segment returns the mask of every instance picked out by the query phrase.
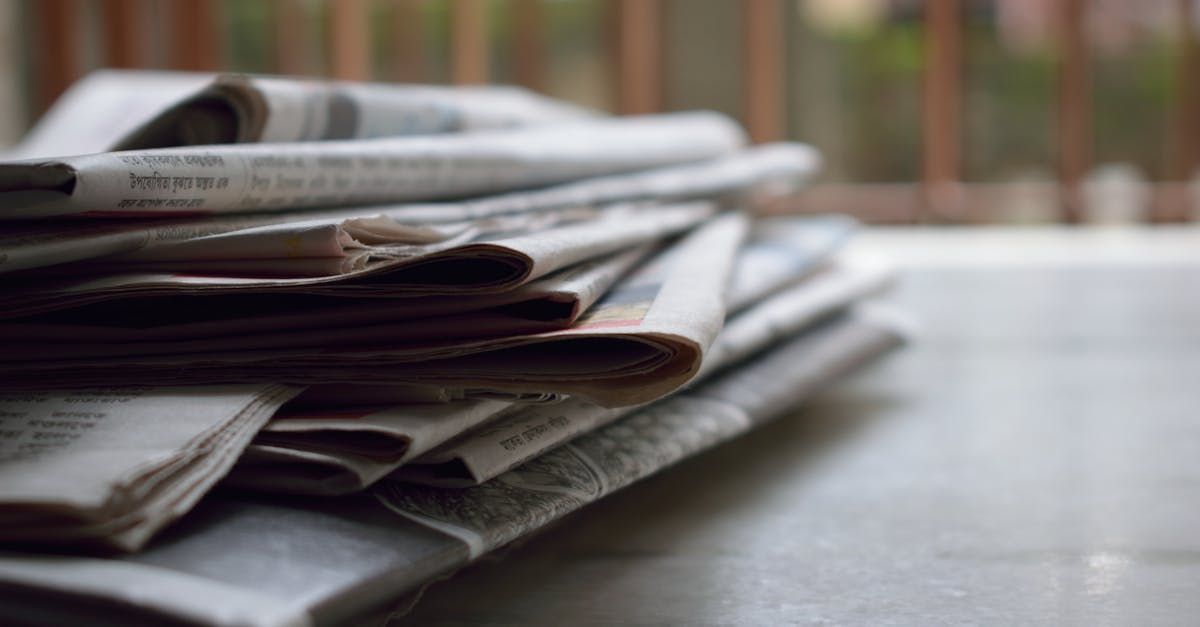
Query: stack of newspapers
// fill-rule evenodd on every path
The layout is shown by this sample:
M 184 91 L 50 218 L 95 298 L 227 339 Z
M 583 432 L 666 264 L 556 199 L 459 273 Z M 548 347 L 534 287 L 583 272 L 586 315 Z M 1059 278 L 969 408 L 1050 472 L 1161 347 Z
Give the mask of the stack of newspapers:
M 389 612 L 405 594 L 598 498 L 781 414 L 902 342 L 901 317 L 868 300 L 891 282 L 887 265 L 840 251 L 856 224 L 840 216 L 755 218 L 756 208 L 797 190 L 819 165 L 811 148 L 791 143 L 749 146 L 738 124 L 711 111 L 614 118 L 511 87 L 458 88 L 337 83 L 281 78 L 104 71 L 73 86 L 0 167 L 0 622 L 60 623 L 87 611 L 115 625 L 127 620 L 266 625 L 339 622 Z

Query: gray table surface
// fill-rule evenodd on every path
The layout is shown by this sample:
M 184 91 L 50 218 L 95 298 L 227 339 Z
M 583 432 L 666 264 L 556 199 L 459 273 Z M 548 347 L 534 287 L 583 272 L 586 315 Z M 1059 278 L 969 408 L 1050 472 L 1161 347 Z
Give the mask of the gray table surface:
M 1200 622 L 1200 233 L 1192 228 L 1154 231 L 988 229 L 871 231 L 857 241 L 854 251 L 889 255 L 902 266 L 903 281 L 888 299 L 912 313 L 922 326 L 914 344 L 821 396 L 794 414 L 592 505 L 534 538 L 432 586 L 402 624 L 1195 624 Z

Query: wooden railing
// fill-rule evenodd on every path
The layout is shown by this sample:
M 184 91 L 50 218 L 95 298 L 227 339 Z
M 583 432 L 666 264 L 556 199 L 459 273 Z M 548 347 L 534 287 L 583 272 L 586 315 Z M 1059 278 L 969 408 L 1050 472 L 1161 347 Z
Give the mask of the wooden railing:
M 986 221 L 975 195 L 995 193 L 993 187 L 962 184 L 963 1 L 927 0 L 924 5 L 925 41 L 922 135 L 923 177 L 913 184 L 828 188 L 784 206 L 781 210 L 803 210 L 820 200 L 879 221 Z M 148 67 L 147 34 L 159 30 L 167 48 L 167 67 L 191 70 L 222 69 L 218 0 L 94 0 L 104 37 L 104 66 Z M 1088 47 L 1083 32 L 1088 0 L 1061 0 L 1056 146 L 1061 220 L 1076 223 L 1082 216 L 1082 184 L 1092 162 Z M 741 0 L 742 121 L 755 142 L 786 138 L 784 0 Z M 608 0 L 610 52 L 617 112 L 642 113 L 662 110 L 664 105 L 663 26 L 664 0 Z M 424 50 L 418 15 L 424 1 L 450 2 L 449 79 L 456 84 L 488 82 L 489 47 L 486 0 L 376 0 L 392 2 L 389 44 L 396 80 L 421 82 Z M 1192 2 L 1178 0 L 1181 43 L 1177 96 L 1171 121 L 1173 146 L 1168 174 L 1176 182 L 1156 186 L 1149 219 L 1156 221 L 1184 220 L 1192 213 L 1186 185 L 1200 163 L 1200 49 L 1196 41 Z M 90 0 L 38 0 L 25 5 L 36 17 L 38 101 L 44 107 L 80 74 L 80 34 L 86 26 L 77 7 Z M 358 80 L 371 77 L 369 0 L 329 0 L 325 72 L 336 78 Z M 543 6 L 541 0 L 505 0 L 513 33 L 513 77 L 517 83 L 536 89 L 544 88 Z M 263 34 L 274 42 L 273 71 L 310 75 L 317 72 L 304 32 L 306 1 L 273 0 L 269 5 L 273 30 Z

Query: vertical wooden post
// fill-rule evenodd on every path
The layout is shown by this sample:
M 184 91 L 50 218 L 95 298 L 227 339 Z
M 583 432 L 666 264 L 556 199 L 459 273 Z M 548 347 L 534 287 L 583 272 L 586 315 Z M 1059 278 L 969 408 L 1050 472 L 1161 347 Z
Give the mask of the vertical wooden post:
M 221 48 L 218 41 L 221 31 L 217 26 L 218 15 L 215 4 L 212 0 L 176 0 L 170 4 L 171 12 L 171 65 L 176 69 L 200 71 L 217 71 L 221 65 Z
M 273 39 L 273 65 L 276 72 L 286 75 L 307 75 L 313 73 L 312 56 L 309 52 L 307 37 L 310 31 L 310 17 L 300 0 L 273 0 L 271 8 Z
M 141 0 L 104 0 L 102 5 L 105 42 L 105 62 L 109 67 L 122 68 L 137 68 L 146 66 L 146 32 L 143 14 L 145 7 Z
M 959 182 L 961 178 L 961 60 L 962 56 L 961 35 L 961 6 L 957 0 L 928 0 L 925 4 L 925 58 L 922 111 L 923 116 L 923 190 L 927 212 L 941 218 L 955 216 L 963 211 Z
M 1058 166 L 1061 189 L 1062 217 L 1065 222 L 1074 223 L 1081 221 L 1083 213 L 1082 183 L 1090 166 L 1092 121 L 1091 114 L 1087 43 L 1084 28 L 1085 0 L 1061 0 L 1060 27 L 1060 56 L 1058 78 Z
M 391 31 L 392 81 L 415 83 L 424 81 L 426 69 L 425 41 L 422 28 L 423 20 L 421 9 L 421 0 L 393 0 L 392 26 Z
M 544 42 L 542 0 L 511 0 L 510 4 L 513 23 L 513 42 L 514 76 L 517 83 L 528 88 L 539 91 L 544 89 Z
M 1156 209 L 1152 217 L 1156 221 L 1171 222 L 1188 220 L 1192 213 L 1190 183 L 1200 165 L 1200 74 L 1200 43 L 1197 39 L 1196 28 L 1196 14 L 1192 0 L 1177 0 L 1179 48 L 1176 70 L 1176 87 L 1169 138 L 1170 150 L 1166 175 L 1170 183 L 1162 186 L 1164 192 L 1156 202 Z
M 39 111 L 43 111 L 78 77 L 80 70 L 78 63 L 79 45 L 77 34 L 78 16 L 74 3 L 69 0 L 42 0 L 33 4 L 37 13 L 38 25 L 37 48 L 37 104 Z
M 661 0 L 615 0 L 615 67 L 617 78 L 617 111 L 624 114 L 641 114 L 661 111 L 663 106 L 661 29 L 662 9 Z
M 743 113 L 747 129 L 752 140 L 757 143 L 779 140 L 784 137 L 784 115 L 785 96 L 783 87 L 784 73 L 783 11 L 779 0 L 742 0 L 742 37 Z
M 359 81 L 368 80 L 370 76 L 369 44 L 370 40 L 365 3 L 361 0 L 337 0 L 329 4 L 330 17 L 329 46 L 331 76 L 338 79 Z
M 484 83 L 488 81 L 489 54 L 487 37 L 486 8 L 483 0 L 453 0 L 451 7 L 451 81 L 456 84 L 475 84 Z

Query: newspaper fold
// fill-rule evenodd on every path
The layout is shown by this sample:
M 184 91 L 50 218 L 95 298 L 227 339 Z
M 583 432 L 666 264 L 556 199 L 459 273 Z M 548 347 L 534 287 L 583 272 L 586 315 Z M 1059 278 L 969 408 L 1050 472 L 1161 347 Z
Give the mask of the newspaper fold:
M 819 215 L 803 217 L 759 217 L 754 220 L 747 244 L 740 253 L 726 298 L 727 309 L 733 313 L 756 303 L 788 286 L 804 280 L 849 240 L 858 227 L 858 222 L 852 218 L 840 215 Z
M 15 553 L 0 556 L 0 621 L 60 624 L 78 620 L 78 601 L 87 599 L 89 609 L 117 622 L 171 619 L 196 624 L 266 627 L 361 622 L 386 610 L 408 592 L 513 539 L 532 534 L 556 518 L 794 408 L 817 391 L 898 344 L 901 337 L 892 318 L 860 312 L 834 320 L 785 343 L 764 357 L 589 435 L 474 489 L 438 489 L 388 483 L 377 491 L 378 501 L 362 495 L 324 499 L 271 499 L 223 494 L 205 500 L 190 519 L 139 554 L 107 559 Z
M 501 294 L 457 297 L 430 297 L 398 304 L 391 300 L 370 299 L 354 300 L 352 304 L 319 305 L 292 300 L 276 303 L 263 302 L 269 311 L 242 311 L 240 315 L 211 318 L 204 310 L 191 320 L 180 308 L 155 308 L 150 316 L 124 316 L 118 321 L 135 326 L 76 323 L 59 318 L 54 321 L 0 323 L 0 337 L 5 343 L 0 355 L 16 357 L 24 350 L 26 354 L 55 352 L 70 357 L 129 354 L 194 350 L 198 345 L 209 351 L 224 345 L 234 349 L 257 348 L 280 344 L 315 345 L 333 335 L 339 343 L 379 341 L 381 329 L 391 329 L 387 337 L 396 340 L 458 339 L 540 332 L 568 327 L 624 274 L 653 250 L 654 245 L 643 245 L 614 255 L 586 261 Z
M 266 76 L 225 74 L 130 132 L 112 149 L 121 150 L 173 147 L 186 145 L 258 142 L 288 142 L 435 134 L 569 122 L 599 115 L 584 108 L 557 101 L 517 87 L 499 86 L 464 86 L 452 87 L 328 81 Z
M 391 477 L 403 481 L 450 487 L 460 487 L 480 484 L 574 438 L 636 411 L 637 407 L 608 409 L 579 399 L 568 399 L 558 404 L 526 407 L 477 430 L 469 432 L 398 468 Z M 823 271 L 817 276 L 748 307 L 728 322 L 710 349 L 692 385 L 700 383 L 713 374 L 741 362 L 794 335 L 858 301 L 877 294 L 890 284 L 892 273 L 885 265 L 842 263 Z
M 175 266 L 176 272 L 151 270 L 79 277 L 23 274 L 12 278 L 0 296 L 0 320 L 106 303 L 111 305 L 58 316 L 54 320 L 76 325 L 121 327 L 206 322 L 346 304 L 345 298 L 394 298 L 435 295 L 459 297 L 501 293 L 581 262 L 665 238 L 690 228 L 714 214 L 714 204 L 696 201 L 669 205 L 623 204 L 534 215 L 490 218 L 452 227 L 454 234 L 429 245 L 390 242 L 380 231 L 389 223 L 363 225 L 370 220 L 325 221 L 278 225 L 184 242 L 194 249 L 203 243 L 216 251 L 227 250 L 231 238 L 241 247 L 284 248 L 291 246 L 326 247 L 332 257 L 252 260 L 213 260 L 209 262 L 155 262 L 150 266 Z M 398 302 L 394 319 L 455 311 L 450 300 L 442 299 L 438 310 L 408 298 L 413 314 L 404 314 L 405 305 Z M 462 307 L 478 309 L 482 301 L 467 299 Z M 25 321 L 35 325 L 45 322 L 45 317 Z M 129 320 L 131 310 L 141 312 Z M 54 333 L 39 332 L 40 338 Z
M 32 382 L 73 387 L 92 385 L 111 380 L 164 385 L 187 383 L 277 381 L 292 383 L 411 383 L 441 387 L 496 390 L 503 392 L 576 394 L 604 405 L 631 405 L 657 398 L 680 386 L 695 374 L 703 355 L 720 328 L 724 315 L 723 293 L 748 222 L 742 213 L 727 213 L 704 224 L 633 272 L 568 329 L 531 335 L 425 345 L 379 343 L 354 347 L 284 348 L 216 353 L 169 354 L 0 365 L 3 386 L 29 386 Z
M 358 491 L 380 479 L 390 471 L 458 434 L 489 422 L 512 410 L 512 403 L 495 400 L 464 400 L 450 403 L 405 404 L 384 408 L 341 409 L 333 411 L 302 407 L 279 412 L 264 428 L 239 460 L 226 482 L 236 486 L 264 491 L 321 494 L 345 494 Z
M 805 145 L 784 143 L 752 147 L 726 157 L 702 162 L 592 178 L 543 188 L 453 202 L 364 207 L 246 215 L 226 215 L 187 219 L 172 218 L 111 220 L 79 222 L 35 222 L 11 223 L 0 236 L 0 273 L 49 266 L 150 248 L 169 247 L 183 241 L 267 225 L 323 219 L 334 221 L 385 218 L 395 223 L 392 229 L 407 225 L 417 232 L 424 227 L 520 213 L 558 210 L 640 200 L 663 202 L 711 197 L 745 196 L 750 203 L 754 197 L 794 191 L 814 170 L 818 161 L 815 152 Z
M 258 430 L 297 389 L 271 384 L 183 388 L 115 388 L 58 392 L 30 391 L 0 396 L 0 541 L 98 545 L 129 551 L 137 550 L 157 531 L 189 510 L 230 468 Z
M 16 146 L 5 152 L 0 152 L 0 159 L 8 160 L 55 157 L 112 151 L 121 139 L 178 102 L 201 89 L 213 80 L 214 74 L 206 73 L 105 69 L 93 71 L 75 82 L 54 102 Z
M 475 557 L 504 545 L 592 501 L 780 415 L 870 359 L 898 345 L 901 340 L 891 313 L 860 309 L 785 343 L 779 348 L 711 382 L 650 405 L 613 424 L 593 431 L 480 485 L 461 489 L 412 486 L 389 481 L 376 484 L 375 493 L 392 510 L 462 539 Z
M 408 388 L 351 385 L 333 389 L 329 386 L 317 386 L 303 393 L 294 404 L 276 414 L 243 455 L 228 481 L 240 487 L 266 491 L 323 494 L 342 494 L 360 490 L 410 460 L 457 435 L 511 412 L 512 400 L 528 404 L 553 400 L 544 398 L 451 398 L 439 395 L 421 397 Z M 639 249 L 570 269 L 551 279 L 533 283 L 519 290 L 537 294 L 549 288 L 544 300 L 560 297 L 570 304 L 563 322 L 568 325 L 610 287 L 613 282 L 648 251 Z M 476 329 L 501 312 L 445 316 L 448 333 L 465 333 L 456 327 L 467 323 Z M 532 303 L 520 303 L 525 311 Z
M 740 128 L 731 119 L 710 111 L 596 120 L 533 128 L 426 137 L 388 138 L 298 143 L 221 145 L 129 151 L 0 164 L 0 218 L 38 218 L 54 216 L 160 216 L 295 210 L 307 208 L 459 197 L 541 186 L 570 180 L 714 158 L 734 153 L 746 141 Z
M 324 493 L 355 491 L 399 468 L 394 478 L 440 485 L 468 485 L 482 482 L 528 459 L 636 408 L 608 409 L 577 399 L 563 403 L 514 409 L 480 429 L 481 422 L 467 421 L 474 431 L 446 431 L 440 421 L 406 421 L 409 439 L 439 445 L 424 455 L 383 458 L 370 452 L 389 445 L 398 435 L 381 432 L 370 424 L 359 424 L 362 408 L 340 407 L 350 419 L 341 422 L 339 428 L 354 433 L 361 450 L 343 446 L 334 452 L 314 441 L 271 442 L 270 451 L 260 449 L 262 437 L 252 445 L 229 479 L 238 485 L 269 491 Z M 797 286 L 797 281 L 805 277 L 842 242 L 854 228 L 855 221 L 834 216 L 757 220 L 752 227 L 752 237 L 739 251 L 727 297 L 733 318 L 727 322 L 703 361 L 700 372 L 710 372 L 767 347 L 830 312 L 883 287 L 888 274 L 882 266 L 841 263 Z M 337 397 L 325 396 L 326 411 L 338 411 Z M 346 399 L 341 405 L 354 404 L 355 391 L 345 388 Z M 271 420 L 267 430 L 277 423 L 291 427 L 305 422 Z M 401 405 L 387 411 L 406 416 L 407 406 Z M 471 413 L 474 406 L 463 402 L 463 411 Z M 796 286 L 764 302 L 769 295 Z
M 340 384 L 312 384 L 300 394 L 297 402 L 301 402 L 307 407 L 333 411 L 360 406 L 387 407 L 395 405 L 430 403 L 446 403 L 463 400 L 491 400 L 527 404 L 560 402 L 564 397 L 558 394 L 548 393 L 508 393 L 477 389 L 436 387 L 410 384 L 365 385 L 352 383 Z

